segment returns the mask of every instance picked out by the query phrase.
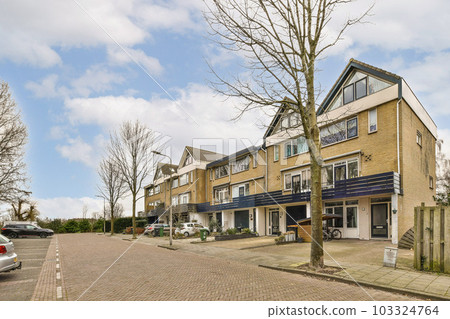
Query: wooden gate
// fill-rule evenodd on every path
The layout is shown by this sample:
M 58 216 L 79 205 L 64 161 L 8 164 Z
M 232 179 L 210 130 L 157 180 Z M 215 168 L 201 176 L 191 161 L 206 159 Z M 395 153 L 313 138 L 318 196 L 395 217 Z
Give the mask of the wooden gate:
M 439 206 L 427 207 L 423 204 L 419 207 L 416 207 L 414 216 L 415 220 L 414 225 L 415 238 L 414 243 L 414 268 L 421 270 L 425 270 L 439 272 L 450 273 L 450 207 Z

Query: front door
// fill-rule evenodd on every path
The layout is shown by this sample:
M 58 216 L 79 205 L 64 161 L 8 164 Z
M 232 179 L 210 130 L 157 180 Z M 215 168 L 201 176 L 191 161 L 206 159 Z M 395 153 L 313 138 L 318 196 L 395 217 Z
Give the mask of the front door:
M 388 238 L 388 206 L 387 202 L 382 204 L 372 204 L 371 209 L 371 236 L 378 238 Z
M 280 233 L 279 213 L 279 212 L 277 209 L 276 211 L 272 211 L 270 212 L 271 216 L 270 215 L 271 221 L 271 231 L 272 235 L 276 235 Z

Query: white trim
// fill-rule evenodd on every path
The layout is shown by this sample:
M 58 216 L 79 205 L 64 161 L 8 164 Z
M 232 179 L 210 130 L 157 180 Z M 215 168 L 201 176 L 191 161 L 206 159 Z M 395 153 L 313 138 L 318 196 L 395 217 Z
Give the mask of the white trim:
M 432 119 L 423 106 L 417 98 L 407 83 L 402 79 L 402 96 L 406 101 L 410 107 L 417 116 L 427 128 L 434 137 L 437 138 L 437 127 Z
M 372 108 L 374 109 L 368 110 L 368 134 L 370 134 L 374 133 L 378 131 L 377 111 L 377 108 Z M 371 131 L 371 112 L 372 112 L 375 111 L 375 123 L 376 129 L 373 131 Z
M 256 180 L 264 178 L 264 176 L 260 176 L 258 177 L 252 178 L 245 180 L 237 182 L 231 183 L 230 186 L 232 186 L 238 184 L 245 183 L 247 182 Z

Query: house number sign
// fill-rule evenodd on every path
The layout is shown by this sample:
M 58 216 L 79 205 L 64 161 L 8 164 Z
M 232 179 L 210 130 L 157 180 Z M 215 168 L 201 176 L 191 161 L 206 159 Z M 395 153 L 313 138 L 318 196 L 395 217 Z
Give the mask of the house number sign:
M 391 267 L 395 268 L 396 267 L 396 263 L 398 250 L 397 248 L 389 247 L 385 247 L 384 256 L 384 261 L 383 265 L 387 267 Z

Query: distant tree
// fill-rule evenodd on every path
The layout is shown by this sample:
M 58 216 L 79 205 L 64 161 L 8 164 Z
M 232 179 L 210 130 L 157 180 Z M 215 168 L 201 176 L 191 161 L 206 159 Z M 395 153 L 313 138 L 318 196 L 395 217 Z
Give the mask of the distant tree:
M 70 220 L 66 222 L 63 227 L 64 227 L 65 232 L 70 233 L 75 233 L 80 231 L 79 224 L 76 220 Z
M 120 216 L 116 215 L 120 213 L 118 200 L 127 192 L 127 187 L 126 180 L 122 174 L 119 164 L 115 161 L 110 158 L 108 159 L 103 159 L 100 164 L 98 171 L 100 178 L 101 183 L 98 187 L 98 190 L 101 195 L 108 203 L 109 208 L 108 213 L 111 220 L 111 235 L 115 234 L 114 233 L 114 219 Z M 105 216 L 107 215 L 105 211 Z M 104 209 L 106 210 L 106 206 Z
M 27 179 L 24 160 L 25 150 L 25 146 L 27 142 L 27 129 L 25 125 L 22 121 L 20 113 L 15 102 L 12 98 L 10 93 L 8 84 L 0 80 L 0 202 L 12 202 L 18 197 L 30 194 L 25 190 L 25 186 Z
M 85 204 L 84 203 L 82 210 L 82 218 L 85 219 L 86 219 L 88 212 L 88 206 Z
M 79 229 L 82 232 L 90 232 L 92 228 L 90 223 L 87 219 L 83 219 L 78 223 Z
M 447 206 L 450 204 L 450 160 L 446 156 L 442 149 L 444 141 L 442 140 L 437 140 L 436 145 L 437 149 L 436 156 L 436 193 L 435 200 L 437 204 Z
M 144 183 L 151 173 L 153 155 L 151 150 L 155 150 L 156 141 L 156 137 L 154 132 L 138 121 L 133 122 L 124 122 L 119 131 L 111 134 L 111 139 L 108 151 L 112 160 L 119 168 L 121 174 L 127 185 L 128 191 L 130 191 L 132 196 L 132 215 L 133 239 L 136 239 L 136 203 L 138 199 L 138 194 L 142 188 Z

